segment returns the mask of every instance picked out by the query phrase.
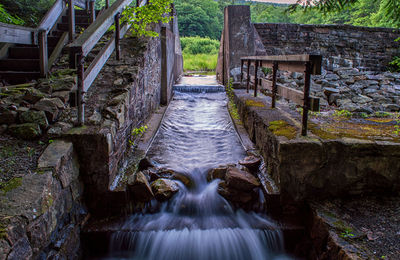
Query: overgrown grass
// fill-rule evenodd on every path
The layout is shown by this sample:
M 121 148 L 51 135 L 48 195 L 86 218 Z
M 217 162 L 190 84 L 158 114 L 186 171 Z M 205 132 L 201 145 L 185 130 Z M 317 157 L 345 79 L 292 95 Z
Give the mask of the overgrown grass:
M 184 71 L 215 71 L 217 63 L 219 46 L 219 42 L 215 40 L 209 38 L 193 37 L 181 37 L 181 44 L 183 53 L 184 65 Z
M 215 71 L 217 64 L 218 54 L 193 54 L 183 53 L 184 65 L 184 71 Z

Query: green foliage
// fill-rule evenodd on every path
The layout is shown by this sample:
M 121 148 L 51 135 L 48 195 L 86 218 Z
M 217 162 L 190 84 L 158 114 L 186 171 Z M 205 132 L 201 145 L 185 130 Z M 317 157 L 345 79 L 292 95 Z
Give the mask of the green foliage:
M 216 54 L 195 54 L 197 55 L 189 54 L 184 52 L 183 54 L 184 66 L 184 71 L 215 71 L 217 64 L 218 55 Z
M 219 50 L 220 43 L 219 41 L 208 38 L 202 38 L 198 36 L 194 36 L 196 37 L 181 37 L 181 44 L 182 50 L 184 53 L 191 54 L 217 54 Z
M 333 116 L 338 117 L 345 117 L 349 118 L 353 115 L 352 114 L 350 111 L 346 110 L 335 110 L 334 114 L 333 115 Z
M 38 0 L 34 1 L 30 0 L 2 0 L 1 3 L 6 10 L 8 14 L 9 14 L 17 19 L 17 24 L 27 26 L 34 27 L 38 26 L 41 20 L 49 9 L 51 8 L 55 1 L 56 0 Z M 0 15 L 3 16 L 3 14 Z
M 174 0 L 149 0 L 148 4 L 140 7 L 132 6 L 128 6 L 123 12 L 122 18 L 122 22 L 127 22 L 131 24 L 132 28 L 132 36 L 138 37 L 139 36 L 145 36 L 156 37 L 160 35 L 157 32 L 150 30 L 149 27 L 152 23 L 159 23 L 157 22 L 167 23 L 171 21 L 173 17 L 168 15 L 172 10 L 171 5 Z
M 351 229 L 347 228 L 339 235 L 343 238 L 352 238 L 356 235 L 353 234 Z
M 138 128 L 134 128 L 132 129 L 130 139 L 128 141 L 131 146 L 135 146 L 136 142 L 135 144 L 136 139 L 142 136 L 148 128 L 147 125 L 144 125 Z
M 220 8 L 222 7 L 216 1 L 212 0 L 175 0 L 175 7 L 177 12 L 179 24 L 179 31 L 181 36 L 191 36 L 210 37 L 208 38 L 219 40 L 221 35 L 223 24 L 223 13 Z
M 0 22 L 9 24 L 22 25 L 24 24 L 24 21 L 20 18 L 19 17 L 10 15 L 4 8 L 2 4 L 0 4 Z

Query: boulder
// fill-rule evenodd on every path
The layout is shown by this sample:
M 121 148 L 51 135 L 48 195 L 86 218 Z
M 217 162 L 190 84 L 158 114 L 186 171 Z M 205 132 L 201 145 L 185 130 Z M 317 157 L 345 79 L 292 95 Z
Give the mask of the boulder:
M 32 104 L 36 103 L 37 102 L 46 96 L 46 95 L 39 90 L 38 89 L 30 88 L 31 89 L 27 89 L 25 94 L 22 99 Z
M 225 179 L 225 177 L 228 167 L 226 166 L 220 166 L 220 167 L 209 170 L 207 174 L 207 181 L 211 181 L 215 179 Z
M 154 196 L 154 195 L 146 177 L 143 173 L 143 172 L 140 171 L 135 174 L 129 177 L 127 187 L 129 192 L 134 196 L 135 200 L 139 201 L 144 202 L 150 201 Z
M 59 98 L 50 98 L 52 99 L 47 98 L 43 98 L 33 106 L 33 109 L 40 111 L 44 111 L 46 114 L 48 121 L 51 122 L 55 121 L 58 116 L 59 112 L 59 106 L 64 107 L 64 105 Z
M 35 139 L 41 136 L 42 134 L 41 130 L 39 125 L 35 123 L 23 123 L 25 124 L 11 125 L 10 125 L 8 129 L 9 133 L 15 137 L 20 138 L 26 140 L 30 140 Z
M 138 165 L 138 171 L 148 170 L 146 169 L 150 168 L 153 168 L 154 166 L 154 165 L 151 160 L 147 157 L 146 157 L 142 159 L 141 159 Z
M 252 155 L 244 158 L 243 160 L 239 161 L 239 164 L 244 166 L 248 169 L 253 173 L 257 172 L 261 163 L 261 159 L 258 157 Z
M 174 194 L 178 192 L 179 188 L 179 186 L 174 181 L 167 179 L 161 178 L 154 181 L 151 185 L 151 187 L 155 196 L 157 200 L 164 201 L 170 199 Z
M 252 192 L 246 192 L 230 188 L 225 181 L 221 181 L 218 186 L 218 193 L 226 199 L 232 202 L 241 203 L 247 203 L 251 201 L 253 197 L 252 196 Z
M 20 114 L 20 121 L 23 123 L 34 123 L 39 124 L 39 125 L 42 129 L 46 129 L 49 125 L 46 115 L 44 111 L 36 111 L 30 110 Z
M 256 177 L 249 173 L 238 169 L 237 168 L 229 167 L 226 174 L 225 179 L 226 182 L 229 187 L 232 188 L 244 191 L 250 191 L 259 186 L 260 186 L 260 183 Z
M 186 175 L 181 173 L 176 172 L 172 175 L 172 179 L 177 180 L 181 182 L 187 187 L 192 187 L 193 183 L 191 179 Z
M 17 112 L 15 111 L 10 110 L 6 109 L 2 109 L 1 111 L 0 109 L 0 124 L 15 124 L 16 122 L 17 116 Z

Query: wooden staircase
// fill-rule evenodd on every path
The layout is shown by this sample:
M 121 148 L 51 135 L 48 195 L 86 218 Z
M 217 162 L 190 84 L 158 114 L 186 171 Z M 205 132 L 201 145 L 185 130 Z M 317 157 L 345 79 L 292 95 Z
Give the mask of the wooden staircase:
M 8 55 L 4 58 L 0 60 L 0 81 L 4 84 L 16 84 L 23 83 L 38 79 L 40 76 L 40 50 L 38 45 L 15 44 L 8 49 Z M 48 33 L 47 38 L 48 57 L 50 57 L 58 43 L 63 38 L 63 34 L 69 31 L 68 16 L 64 15 L 60 19 L 58 24 Z M 75 23 L 76 31 L 78 32 L 83 29 L 86 29 L 90 24 L 90 13 L 86 10 L 75 10 Z

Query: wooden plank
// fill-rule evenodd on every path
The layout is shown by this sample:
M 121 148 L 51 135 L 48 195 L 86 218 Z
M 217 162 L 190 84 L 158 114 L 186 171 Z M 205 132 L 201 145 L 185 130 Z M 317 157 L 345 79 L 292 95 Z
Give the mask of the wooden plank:
M 301 91 L 287 87 L 281 84 L 277 83 L 277 94 L 282 97 L 290 100 L 294 102 L 299 105 L 303 106 L 304 97 L 304 93 Z M 313 111 L 319 111 L 319 98 L 312 96 L 309 97 L 310 103 L 310 109 Z M 272 91 L 273 87 L 272 86 L 272 81 L 267 80 L 265 79 L 261 79 L 261 86 L 265 89 Z
M 313 65 L 312 70 L 312 74 L 318 75 L 321 74 L 322 55 L 313 55 L 304 54 L 300 55 L 288 55 L 266 56 L 250 56 L 240 58 L 243 60 L 250 60 L 253 64 L 257 60 L 262 61 L 262 66 L 272 68 L 274 63 L 272 62 L 277 61 L 279 65 L 279 69 L 282 70 L 300 72 L 304 73 L 305 69 L 305 62 L 311 61 Z
M 86 9 L 87 3 L 86 5 L 87 0 L 75 0 L 74 2 L 74 6 L 81 7 L 79 8 Z
M 68 32 L 64 32 L 56 46 L 51 55 L 49 59 L 48 66 L 49 70 L 56 60 L 60 55 L 62 51 L 64 46 L 68 43 Z
M 20 26 L 7 24 L 3 23 L 0 23 L 0 42 L 8 43 L 25 44 L 38 44 L 38 31 L 37 29 Z
M 89 53 L 108 29 L 114 22 L 114 17 L 117 13 L 122 12 L 123 9 L 133 1 L 131 0 L 118 0 L 108 9 L 103 12 L 95 21 L 95 22 L 90 25 L 74 42 L 69 45 L 69 48 L 75 49 L 79 52 L 82 52 L 82 55 L 85 56 Z
M 48 33 L 50 30 L 54 25 L 57 21 L 59 17 L 63 12 L 65 7 L 64 1 L 62 0 L 57 0 L 49 11 L 48 11 L 38 27 L 39 28 L 37 29 L 46 30 Z

